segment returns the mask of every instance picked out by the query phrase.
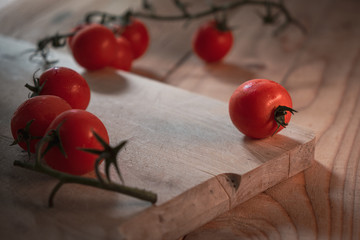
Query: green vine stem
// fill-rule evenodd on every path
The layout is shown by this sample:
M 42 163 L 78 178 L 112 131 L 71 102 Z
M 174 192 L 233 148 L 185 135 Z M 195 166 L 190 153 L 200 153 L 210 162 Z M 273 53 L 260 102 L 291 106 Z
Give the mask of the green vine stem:
M 289 10 L 287 9 L 282 0 L 275 2 L 268 0 L 238 0 L 221 4 L 213 4 L 211 0 L 207 9 L 192 13 L 188 10 L 189 6 L 181 1 L 179 0 L 173 0 L 174 5 L 179 9 L 180 13 L 172 15 L 164 15 L 155 13 L 155 8 L 148 0 L 143 0 L 143 9 L 146 11 L 135 11 L 129 10 L 122 14 L 117 15 L 99 11 L 94 11 L 85 15 L 84 22 L 88 23 L 95 22 L 105 25 L 118 24 L 125 25 L 130 21 L 131 17 L 149 19 L 161 21 L 169 21 L 190 20 L 197 19 L 221 12 L 225 13 L 227 10 L 231 10 L 246 6 L 263 6 L 265 9 L 265 14 L 259 14 L 265 24 L 274 24 L 281 14 L 284 16 L 285 20 L 274 32 L 275 36 L 290 24 L 292 24 L 299 28 L 304 33 L 306 33 L 306 28 L 290 14 Z M 60 34 L 44 38 L 37 43 L 37 48 L 31 56 L 30 60 L 39 55 L 43 60 L 46 66 L 48 67 L 57 62 L 48 60 L 48 47 L 51 46 L 55 48 L 64 47 L 66 44 L 66 38 L 76 35 L 76 30 L 70 33 Z
M 285 122 L 285 115 L 287 115 L 287 112 L 290 112 L 293 116 L 297 111 L 289 107 L 285 106 L 283 106 L 279 105 L 274 111 L 274 119 L 277 124 L 277 128 L 273 134 L 274 135 L 279 129 L 281 125 L 284 129 L 289 124 Z
M 80 184 L 102 189 L 116 192 L 128 195 L 154 204 L 157 200 L 157 195 L 152 192 L 145 190 L 118 184 L 114 183 L 105 183 L 98 180 L 98 179 L 79 176 L 68 174 L 57 171 L 42 164 L 34 164 L 17 160 L 14 161 L 14 166 L 22 167 L 23 168 L 34 171 L 49 175 L 50 176 L 59 179 L 60 182 L 56 185 L 49 198 L 49 207 L 53 206 L 53 199 L 55 195 L 55 190 L 62 186 L 58 186 L 59 184 L 62 185 L 66 183 L 73 183 Z
M 89 23 L 94 21 L 94 19 L 100 17 L 100 21 L 96 21 L 105 25 L 114 22 L 119 22 L 123 24 L 127 23 L 129 18 L 132 17 L 156 20 L 163 21 L 169 21 L 190 20 L 202 18 L 211 15 L 213 15 L 219 12 L 223 12 L 227 10 L 239 8 L 247 5 L 264 6 L 266 11 L 265 15 L 261 16 L 265 24 L 273 24 L 278 17 L 280 13 L 284 15 L 285 19 L 284 23 L 275 31 L 275 35 L 285 28 L 288 24 L 293 24 L 299 28 L 303 33 L 306 33 L 306 28 L 298 21 L 294 18 L 292 16 L 282 1 L 277 2 L 273 2 L 268 0 L 263 1 L 251 0 L 241 0 L 228 3 L 220 5 L 212 5 L 207 9 L 194 13 L 190 13 L 187 9 L 185 4 L 183 4 L 179 1 L 174 0 L 174 4 L 181 12 L 181 14 L 175 15 L 160 15 L 153 12 L 155 11 L 140 12 L 142 11 L 128 11 L 122 15 L 117 15 L 111 14 L 104 12 L 98 11 L 94 11 L 87 14 L 85 18 L 85 22 Z M 279 12 L 273 13 L 275 12 L 271 10 L 276 10 Z
M 157 200 L 157 196 L 155 193 L 146 190 L 119 184 L 109 181 L 105 181 L 101 179 L 97 178 L 92 178 L 81 176 L 73 175 L 58 171 L 49 167 L 42 163 L 42 158 L 43 154 L 41 151 L 45 145 L 50 141 L 49 139 L 54 133 L 50 133 L 42 138 L 39 142 L 34 163 L 16 160 L 14 162 L 14 166 L 20 167 L 45 174 L 55 178 L 59 180 L 59 182 L 53 189 L 49 197 L 48 203 L 50 207 L 54 206 L 53 201 L 55 196 L 58 191 L 64 184 L 71 183 L 79 184 L 116 192 L 128 195 L 154 204 Z

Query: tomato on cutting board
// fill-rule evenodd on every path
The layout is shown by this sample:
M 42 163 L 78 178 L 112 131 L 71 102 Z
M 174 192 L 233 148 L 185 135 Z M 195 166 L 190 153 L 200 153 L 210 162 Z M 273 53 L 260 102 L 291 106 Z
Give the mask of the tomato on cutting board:
M 67 40 L 68 45 L 70 48 L 71 50 L 72 48 L 72 41 L 74 37 L 77 33 L 79 31 L 88 25 L 89 24 L 84 23 L 82 24 L 80 24 L 74 27 L 71 31 L 71 32 L 73 35 L 74 36 L 69 36 Z
M 49 69 L 42 73 L 39 79 L 34 78 L 35 86 L 26 85 L 29 89 L 33 91 L 32 96 L 41 95 L 53 95 L 61 97 L 65 100 L 70 104 L 72 108 L 77 109 L 86 109 L 90 101 L 90 89 L 86 81 L 80 74 L 73 70 L 69 68 L 63 67 L 54 67 Z
M 122 36 L 118 36 L 120 37 L 117 37 L 117 50 L 115 58 L 111 64 L 110 66 L 114 68 L 126 71 L 130 71 L 132 66 L 132 63 L 134 59 L 134 54 L 130 43 L 127 39 Z
M 253 79 L 241 84 L 233 93 L 229 101 L 229 114 L 232 122 L 240 132 L 249 137 L 259 139 L 268 137 L 280 131 L 287 126 L 291 118 L 291 115 L 296 111 L 292 109 L 292 100 L 289 93 L 283 86 L 276 82 L 266 79 Z
M 150 38 L 146 25 L 140 20 L 135 18 L 129 18 L 129 23 L 124 26 L 122 31 L 121 36 L 125 38 L 129 41 L 130 44 L 133 52 L 133 55 L 134 59 L 137 59 L 144 55 L 149 46 Z
M 96 23 L 92 23 L 82 27 L 74 36 L 71 40 L 71 49 L 74 57 L 77 63 L 83 67 L 88 70 L 96 70 L 101 69 L 110 65 L 110 63 L 114 60 L 117 47 L 116 39 L 114 34 L 111 30 L 104 26 Z
M 61 113 L 67 110 L 71 110 L 71 106 L 63 99 L 57 96 L 49 95 L 44 95 L 40 96 L 36 96 L 28 99 L 19 106 L 14 113 L 11 120 L 11 131 L 16 143 L 25 150 L 29 150 L 33 154 L 35 151 L 35 147 L 40 138 L 44 136 L 48 127 L 55 118 Z
M 103 147 L 99 141 L 95 138 L 94 131 L 107 143 L 109 143 L 109 138 L 107 130 L 101 120 L 96 116 L 88 111 L 77 109 L 73 109 L 64 112 L 56 117 L 53 122 L 49 126 L 47 131 L 56 130 L 64 152 L 63 154 L 59 147 L 52 147 L 45 153 L 44 158 L 47 164 L 56 170 L 76 175 L 82 175 L 94 170 L 95 162 L 98 156 L 81 150 L 80 148 L 103 150 Z

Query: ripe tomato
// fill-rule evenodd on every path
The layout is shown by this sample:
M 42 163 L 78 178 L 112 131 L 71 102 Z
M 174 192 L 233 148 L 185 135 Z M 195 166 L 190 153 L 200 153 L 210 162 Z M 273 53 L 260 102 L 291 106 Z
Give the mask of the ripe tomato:
M 125 70 L 126 71 L 130 71 L 132 65 L 133 59 L 133 52 L 129 41 L 125 38 L 121 36 L 117 38 L 117 49 L 116 56 L 114 60 L 111 64 L 111 66 L 117 69 Z
M 52 147 L 44 156 L 46 163 L 51 167 L 59 171 L 77 175 L 82 175 L 94 170 L 94 165 L 98 156 L 81 150 L 78 148 L 90 148 L 99 150 L 103 149 L 102 145 L 98 142 L 93 133 L 94 130 L 105 142 L 109 143 L 109 139 L 107 131 L 100 119 L 93 114 L 84 110 L 74 109 L 72 110 L 68 110 L 57 116 L 47 129 L 48 132 L 59 127 L 58 132 L 64 150 L 67 156 L 63 155 L 58 147 Z
M 73 28 L 71 32 L 74 33 L 75 33 L 75 35 L 73 36 L 68 37 L 67 42 L 68 42 L 68 46 L 69 46 L 71 50 L 72 48 L 72 41 L 73 39 L 77 32 L 82 29 L 86 26 L 88 25 L 86 24 L 80 24 L 78 25 L 74 28 Z
M 78 63 L 80 65 L 88 70 L 95 70 L 103 68 L 107 66 L 114 60 L 117 47 L 116 38 L 112 31 L 104 26 L 99 24 L 94 23 L 86 26 L 79 30 L 75 35 L 71 42 L 72 52 L 75 59 Z
M 293 113 L 297 111 L 292 109 L 292 101 L 290 96 L 286 89 L 278 83 L 265 79 L 254 79 L 241 84 L 234 92 L 231 97 L 229 103 L 229 111 L 230 117 L 234 125 L 245 135 L 254 138 L 266 138 L 280 131 L 289 123 L 292 114 L 287 114 L 287 112 Z
M 132 48 L 134 55 L 134 59 L 137 59 L 143 55 L 146 51 L 149 45 L 150 38 L 149 35 L 147 28 L 142 21 L 138 20 L 139 19 L 131 18 L 129 24 L 125 26 L 123 31 L 121 35 L 129 41 L 132 47 Z
M 73 70 L 69 68 L 63 67 L 54 67 L 49 69 L 42 73 L 39 79 L 39 83 L 35 83 L 35 90 L 34 94 L 43 95 L 55 95 L 60 97 L 67 101 L 71 106 L 72 108 L 79 109 L 86 109 L 89 103 L 90 99 L 90 89 L 86 81 L 80 74 Z
M 41 96 L 36 96 L 27 100 L 20 105 L 14 113 L 11 120 L 11 131 L 14 139 L 18 141 L 19 146 L 23 148 L 24 150 L 28 150 L 27 144 L 26 142 L 28 141 L 30 145 L 30 152 L 34 153 L 36 144 L 39 140 L 39 138 L 43 137 L 48 127 L 55 117 L 66 110 L 70 110 L 71 106 L 63 99 L 57 96 L 47 95 Z M 24 131 L 26 124 L 32 121 L 28 132 Z M 36 137 L 36 139 L 31 139 L 31 137 Z
M 216 21 L 210 21 L 201 26 L 196 32 L 193 37 L 192 46 L 194 52 L 202 59 L 207 62 L 215 62 L 219 61 L 224 58 L 231 48 L 233 44 L 233 36 L 231 31 L 226 29 L 222 30 Z

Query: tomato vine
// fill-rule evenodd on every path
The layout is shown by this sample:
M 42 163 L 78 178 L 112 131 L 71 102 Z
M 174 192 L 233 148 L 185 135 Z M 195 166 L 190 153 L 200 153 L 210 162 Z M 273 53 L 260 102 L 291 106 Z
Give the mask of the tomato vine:
M 211 1 L 206 9 L 192 12 L 189 5 L 180 0 L 173 0 L 173 3 L 180 12 L 173 15 L 159 14 L 155 12 L 155 7 L 149 0 L 142 0 L 142 10 L 136 11 L 129 10 L 122 14 L 117 15 L 99 11 L 94 11 L 85 15 L 84 19 L 84 23 L 97 23 L 111 28 L 118 25 L 125 26 L 129 23 L 132 18 L 139 18 L 163 21 L 189 21 L 220 13 L 222 13 L 220 23 L 227 23 L 226 14 L 227 11 L 247 6 L 259 6 L 264 8 L 265 13 L 259 15 L 262 19 L 264 24 L 274 24 L 282 16 L 285 20 L 276 28 L 274 33 L 277 34 L 291 24 L 292 24 L 305 34 L 306 30 L 303 25 L 292 16 L 281 0 L 276 2 L 269 0 L 235 0 L 231 2 L 221 3 L 215 3 Z M 15 161 L 13 165 L 43 173 L 58 179 L 59 181 L 54 187 L 49 197 L 49 206 L 53 206 L 54 198 L 59 190 L 64 184 L 71 183 L 76 183 L 126 194 L 155 204 L 157 198 L 156 194 L 146 190 L 130 187 L 123 184 L 118 184 L 112 181 L 109 174 L 110 166 L 114 167 L 122 183 L 124 183 L 121 173 L 116 161 L 116 156 L 123 148 L 128 141 L 123 141 L 114 147 L 112 147 L 103 140 L 94 131 L 94 135 L 102 146 L 104 150 L 83 149 L 81 150 L 98 155 L 94 168 L 97 178 L 91 178 L 69 174 L 53 169 L 43 163 L 44 152 L 42 152 L 43 147 L 50 142 L 54 141 L 61 145 L 61 141 L 56 138 L 56 131 L 53 131 L 41 139 L 35 153 L 35 162 L 25 161 Z M 62 34 L 56 34 L 52 36 L 46 37 L 38 41 L 36 48 L 30 57 L 30 60 L 40 57 L 46 69 L 58 62 L 49 58 L 50 47 L 57 48 L 64 47 L 69 43 L 68 39 L 75 36 L 80 29 L 68 33 Z M 286 108 L 281 108 L 275 115 L 278 129 L 287 125 L 283 119 L 287 112 L 294 113 L 294 110 Z M 102 177 L 99 171 L 100 162 L 105 160 L 105 170 L 106 180 Z M 21 133 L 30 140 L 35 138 L 27 135 L 26 131 Z M 229 30 L 225 24 L 220 27 L 224 30 Z M 28 130 L 30 122 L 24 130 Z M 31 86 L 27 84 L 27 87 L 31 90 Z M 34 84 L 38 83 L 34 79 Z
M 123 26 L 129 23 L 131 18 L 139 18 L 156 20 L 161 21 L 189 21 L 205 17 L 211 15 L 215 15 L 220 12 L 225 16 L 227 11 L 236 9 L 247 6 L 255 6 L 264 7 L 265 13 L 258 13 L 264 24 L 275 24 L 282 15 L 285 20 L 275 29 L 274 34 L 276 35 L 282 31 L 291 24 L 297 27 L 301 32 L 306 33 L 306 28 L 296 19 L 292 15 L 285 5 L 282 0 L 277 1 L 265 0 L 236 0 L 224 3 L 209 1 L 207 8 L 194 12 L 190 11 L 190 5 L 180 0 L 173 0 L 173 3 L 180 13 L 172 15 L 161 14 L 155 13 L 156 8 L 153 3 L 147 0 L 142 0 L 142 9 L 138 10 L 139 11 L 128 10 L 124 13 L 118 15 L 100 11 L 94 11 L 86 14 L 83 22 L 88 23 L 99 23 L 110 27 L 113 24 L 119 24 Z M 56 34 L 52 36 L 46 37 L 38 41 L 37 46 L 30 58 L 40 57 L 43 61 L 45 68 L 49 67 L 56 63 L 56 60 L 49 60 L 48 54 L 49 52 L 49 47 L 57 48 L 64 47 L 67 43 L 67 39 L 75 35 L 76 31 L 63 34 Z
M 143 200 L 153 203 L 157 202 L 157 195 L 153 192 L 142 189 L 127 186 L 123 184 L 118 184 L 111 180 L 109 170 L 111 165 L 114 165 L 115 169 L 123 183 L 124 181 L 117 166 L 116 157 L 126 144 L 126 140 L 121 142 L 116 146 L 112 147 L 109 145 L 98 135 L 94 131 L 94 135 L 104 148 L 104 150 L 80 149 L 98 155 L 97 163 L 100 163 L 101 159 L 105 161 L 105 165 L 106 181 L 101 176 L 99 170 L 99 164 L 95 164 L 95 172 L 98 178 L 92 178 L 65 173 L 54 169 L 44 164 L 43 158 L 50 147 L 58 146 L 62 150 L 62 146 L 57 129 L 55 129 L 46 134 L 44 137 L 40 139 L 35 155 L 35 162 L 14 160 L 14 166 L 20 167 L 45 174 L 58 179 L 59 181 L 54 187 L 49 196 L 48 203 L 49 207 L 53 207 L 55 195 L 64 184 L 73 183 L 85 185 L 116 192 L 121 193 Z M 47 147 L 43 150 L 46 145 Z

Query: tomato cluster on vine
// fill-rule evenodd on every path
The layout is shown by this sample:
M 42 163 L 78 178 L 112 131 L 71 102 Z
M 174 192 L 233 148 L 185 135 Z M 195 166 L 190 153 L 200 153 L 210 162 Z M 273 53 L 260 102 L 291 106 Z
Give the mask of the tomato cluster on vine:
M 109 143 L 109 138 L 107 130 L 101 120 L 96 116 L 86 110 L 90 101 L 90 89 L 85 79 L 78 73 L 70 68 L 62 67 L 53 67 L 43 72 L 38 79 L 34 77 L 34 86 L 26 85 L 32 92 L 31 97 L 23 102 L 16 110 L 13 115 L 11 121 L 11 131 L 14 138 L 14 144 L 18 144 L 22 148 L 30 153 L 38 153 L 42 154 L 46 163 L 51 167 L 59 171 L 77 175 L 82 175 L 94 170 L 94 165 L 98 156 L 81 150 L 80 148 L 103 150 L 102 145 L 94 134 L 96 134 L 102 138 L 104 142 Z M 50 140 L 45 145 L 40 147 L 40 141 L 46 137 Z
M 234 40 L 232 32 L 227 26 L 224 21 L 214 20 L 209 21 L 205 23 L 198 28 L 193 37 L 192 47 L 195 54 L 204 61 L 209 63 L 221 61 L 230 51 L 233 45 Z
M 158 21 L 190 21 L 208 16 L 213 16 L 215 20 L 208 20 L 194 32 L 191 46 L 194 54 L 207 63 L 218 62 L 225 58 L 230 51 L 234 43 L 234 39 L 232 29 L 227 26 L 227 10 L 239 8 L 245 6 L 257 5 L 265 10 L 265 14 L 259 14 L 264 24 L 275 24 L 279 22 L 278 19 L 282 15 L 284 21 L 274 31 L 274 35 L 278 34 L 291 24 L 295 26 L 303 33 L 307 32 L 305 27 L 291 15 L 283 2 L 272 2 L 266 1 L 258 2 L 254 0 L 245 1 L 241 0 L 221 3 L 217 2 L 216 4 L 211 1 L 207 4 L 209 6 L 197 11 L 189 11 L 191 4 L 184 3 L 180 1 L 173 1 L 174 5 L 179 11 L 173 14 L 155 12 L 156 7 L 147 1 L 143 1 L 143 8 L 136 11 L 130 9 L 121 14 L 114 14 L 97 10 L 87 13 L 83 19 L 83 23 L 74 28 L 72 32 L 65 34 L 58 34 L 42 39 L 38 42 L 37 47 L 30 58 L 40 57 L 47 66 L 54 64 L 57 60 L 48 60 L 48 47 L 63 47 L 68 43 L 76 61 L 82 66 L 89 70 L 95 70 L 107 67 L 111 67 L 128 71 L 131 69 L 133 61 L 139 58 L 145 53 L 149 46 L 150 38 L 147 28 L 143 22 L 138 19 L 150 19 Z
M 55 195 L 64 184 L 71 183 L 76 183 L 121 193 L 153 203 L 157 202 L 157 194 L 147 190 L 134 187 L 126 186 L 117 162 L 117 154 L 126 146 L 127 140 L 122 141 L 115 146 L 110 146 L 108 132 L 102 121 L 95 115 L 87 110 L 90 100 L 91 91 L 87 82 L 80 74 L 70 68 L 62 67 L 53 67 L 41 73 L 40 78 L 33 76 L 34 85 L 24 85 L 32 92 L 27 100 L 21 103 L 14 112 L 10 122 L 10 127 L 14 140 L 11 145 L 18 145 L 28 153 L 29 161 L 14 160 L 14 165 L 49 175 L 59 180 L 49 195 L 48 205 L 52 208 Z M 110 175 L 111 166 L 115 169 L 122 184 L 117 184 Z M 104 161 L 106 180 L 100 172 L 100 164 Z M 97 179 L 84 175 L 94 171 Z M 35 154 L 33 161 L 30 157 Z M 68 40 L 72 42 L 73 38 Z
M 111 29 L 99 23 L 93 23 L 81 24 L 74 28 L 73 31 L 74 35 L 68 38 L 68 44 L 75 59 L 78 64 L 88 70 L 98 70 L 107 67 L 111 67 L 127 71 L 131 69 L 133 61 L 143 56 L 148 48 L 150 40 L 149 34 L 147 28 L 142 21 L 133 18 L 125 25 L 114 25 Z
M 251 138 L 260 139 L 269 137 L 279 132 L 289 124 L 292 114 L 298 111 L 292 109 L 292 100 L 288 91 L 280 84 L 274 81 L 266 79 L 252 79 L 243 83 L 235 89 L 229 100 L 229 115 L 232 122 L 237 129 L 245 135 Z
M 111 67 L 122 70 L 130 71 L 134 60 L 138 59 L 144 55 L 148 48 L 150 43 L 150 36 L 146 26 L 141 20 L 134 18 L 130 18 L 127 24 L 121 25 L 113 25 L 110 27 L 97 23 L 86 23 L 76 26 L 73 30 L 73 36 L 70 36 L 67 41 L 74 58 L 78 64 L 88 70 L 98 70 L 107 67 Z M 232 32 L 223 21 L 216 20 L 212 20 L 201 25 L 193 35 L 192 44 L 193 51 L 199 58 L 208 63 L 221 61 L 231 50 L 234 41 Z

